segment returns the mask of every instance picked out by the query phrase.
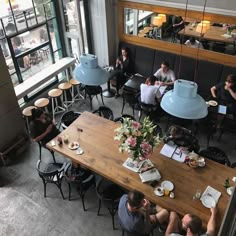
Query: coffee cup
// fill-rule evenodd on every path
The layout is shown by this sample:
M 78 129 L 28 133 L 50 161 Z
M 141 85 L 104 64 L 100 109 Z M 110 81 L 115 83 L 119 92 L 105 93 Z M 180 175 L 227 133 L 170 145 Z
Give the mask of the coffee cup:
M 206 163 L 205 162 L 205 161 L 201 162 L 198 162 L 198 166 L 200 167 L 204 167 Z
M 163 194 L 163 188 L 159 187 L 158 186 L 157 191 L 159 194 Z

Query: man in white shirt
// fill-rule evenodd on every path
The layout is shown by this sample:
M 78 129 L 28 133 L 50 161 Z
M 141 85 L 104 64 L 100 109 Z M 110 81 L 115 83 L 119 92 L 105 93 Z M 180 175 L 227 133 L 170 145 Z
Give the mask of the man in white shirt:
M 207 225 L 207 229 L 205 233 L 201 234 L 202 226 L 202 222 L 200 218 L 198 216 L 190 214 L 185 214 L 181 221 L 180 219 L 176 212 L 171 212 L 169 218 L 169 223 L 166 230 L 165 235 L 166 236 L 200 236 L 198 235 L 205 236 L 214 236 L 216 232 L 216 216 L 217 210 L 216 208 L 212 208 L 210 209 L 211 215 Z M 184 233 L 180 232 L 184 230 Z
M 165 61 L 163 62 L 162 62 L 160 70 L 159 68 L 154 75 L 157 79 L 157 84 L 161 86 L 169 86 L 173 85 L 176 78 L 175 79 L 175 75 L 174 73 L 169 67 L 169 63 Z
M 155 107 L 158 103 L 158 100 L 161 96 L 161 94 L 159 90 L 160 85 L 157 84 L 156 77 L 154 76 L 149 76 L 151 77 L 147 78 L 145 84 L 141 84 L 140 86 L 141 96 L 141 102 L 150 105 L 154 105 Z
M 190 38 L 190 39 L 185 42 L 185 45 L 192 48 L 198 48 L 203 49 L 203 47 L 201 43 L 202 42 L 200 42 L 193 37 Z

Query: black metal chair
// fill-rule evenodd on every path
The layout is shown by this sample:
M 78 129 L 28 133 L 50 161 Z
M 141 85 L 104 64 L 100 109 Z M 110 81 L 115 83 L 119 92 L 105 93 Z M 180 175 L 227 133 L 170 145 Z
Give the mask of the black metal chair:
M 151 234 L 139 234 L 136 232 L 130 232 L 125 229 L 122 225 L 121 223 L 120 223 L 122 231 L 122 236 L 126 236 L 124 235 L 129 236 L 151 236 L 149 235 L 153 236 L 153 230 L 149 233 Z
M 96 110 L 92 112 L 94 113 L 92 114 L 98 114 L 100 116 L 105 118 L 109 120 L 113 120 L 114 118 L 113 112 L 109 107 L 101 106 Z
M 124 90 L 123 91 L 122 95 L 123 101 L 121 114 L 123 114 L 124 108 L 126 103 L 128 103 L 132 108 L 133 113 L 133 117 L 135 116 L 134 112 L 135 108 L 135 105 L 138 104 L 138 95 L 136 95 L 132 92 Z
M 99 95 L 100 94 L 103 105 L 105 106 L 103 98 L 103 91 L 101 86 L 94 86 L 86 85 L 84 86 L 85 92 L 85 100 L 87 95 L 88 95 L 90 100 L 90 106 L 92 111 L 92 100 L 95 95 L 98 101 L 98 99 L 97 95 Z
M 39 175 L 43 182 L 44 188 L 44 197 L 46 197 L 46 187 L 48 183 L 52 183 L 56 185 L 59 189 L 63 199 L 65 199 L 62 191 L 61 187 L 64 171 L 64 169 L 66 165 L 66 163 L 51 163 L 47 164 L 43 162 L 40 160 L 38 160 L 37 165 L 37 170 Z
M 123 115 L 114 119 L 114 123 L 115 122 L 123 123 L 124 122 L 124 118 L 128 118 L 134 121 L 135 121 L 135 118 L 132 116 L 127 114 L 123 114 Z
M 69 188 L 69 202 L 71 199 L 71 185 L 76 183 L 78 191 L 82 201 L 83 209 L 85 211 L 86 211 L 84 199 L 86 193 L 88 189 L 92 186 L 96 187 L 95 186 L 95 176 L 88 170 L 84 169 L 80 167 L 73 167 L 71 163 L 67 163 L 67 164 L 64 171 L 64 176 Z
M 171 141 L 175 143 L 178 146 L 182 146 L 187 148 L 189 152 L 193 151 L 196 153 L 198 153 L 200 148 L 198 140 L 192 132 L 192 131 L 183 127 L 177 126 L 171 126 L 168 131 L 166 135 L 166 137 L 164 141 L 167 142 Z
M 231 166 L 231 164 L 228 158 L 228 157 L 224 151 L 217 147 L 208 147 L 207 149 L 203 150 L 202 149 L 199 153 L 199 155 L 214 161 L 224 165 Z
M 101 178 L 97 181 L 96 186 L 96 191 L 99 202 L 98 210 L 97 215 L 100 215 L 100 211 L 102 204 L 107 208 L 112 217 L 112 222 L 113 228 L 115 231 L 115 226 L 114 217 L 118 209 L 118 207 L 120 199 L 125 192 L 124 190 L 117 185 L 113 183 L 112 183 L 107 180 L 103 178 Z
M 155 119 L 157 117 L 154 117 L 154 112 L 156 112 L 158 108 L 159 105 L 145 104 L 147 103 L 140 102 L 139 118 L 139 122 L 141 120 L 143 113 L 147 116 L 149 116 L 151 120 Z
M 59 130 L 62 125 L 63 130 L 64 129 L 65 129 L 77 119 L 81 114 L 80 112 L 69 111 L 65 113 L 64 113 L 61 118 L 59 126 Z
M 55 164 L 56 162 L 54 153 L 55 152 L 49 149 L 44 145 L 41 143 L 41 141 L 36 142 L 38 143 L 39 149 L 39 158 L 41 162 L 42 148 L 44 148 L 50 152 L 53 158 Z

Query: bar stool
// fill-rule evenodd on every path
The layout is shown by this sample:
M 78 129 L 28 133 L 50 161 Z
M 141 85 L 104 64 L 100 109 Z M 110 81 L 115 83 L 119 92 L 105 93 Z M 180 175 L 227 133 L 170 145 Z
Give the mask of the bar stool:
M 84 99 L 84 98 L 80 93 L 79 88 L 78 90 L 78 85 L 80 85 L 80 82 L 73 78 L 74 79 L 72 79 L 69 81 L 72 86 L 72 98 L 73 102 L 80 100 L 80 98 Z M 74 92 L 75 87 L 77 90 L 77 94 L 76 96 Z
M 56 89 L 58 88 L 54 89 L 53 89 L 48 92 L 48 94 L 52 101 L 52 111 L 53 119 L 55 119 L 55 114 L 65 111 L 65 108 L 62 107 L 58 105 L 58 100 L 56 100 L 60 97 L 61 98 L 62 93 L 63 93 L 61 89 Z M 62 104 L 63 104 L 62 98 L 61 100 Z
M 39 98 L 41 99 L 37 99 L 34 103 L 34 107 L 35 105 L 37 108 L 41 108 L 44 109 L 48 114 L 48 108 L 47 107 L 49 103 L 49 99 L 47 98 Z
M 63 106 L 67 109 L 65 110 L 68 110 L 68 107 L 72 105 L 73 103 L 72 99 L 71 101 L 68 101 L 67 96 L 67 91 L 71 89 L 72 87 L 72 85 L 71 84 L 66 82 L 67 83 L 63 83 L 59 84 L 58 88 L 62 90 L 64 94 Z
M 32 109 L 34 109 L 37 107 L 33 106 L 28 106 L 30 107 L 25 107 L 27 108 L 23 109 L 22 114 L 26 121 L 26 125 L 27 135 L 30 137 L 29 121 L 29 120 L 32 115 Z

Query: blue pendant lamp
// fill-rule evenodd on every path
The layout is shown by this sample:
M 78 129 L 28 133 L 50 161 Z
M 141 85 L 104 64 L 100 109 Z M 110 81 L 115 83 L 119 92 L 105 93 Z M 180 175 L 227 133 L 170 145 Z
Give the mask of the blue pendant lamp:
M 82 54 L 80 57 L 80 64 L 77 66 L 76 67 L 74 71 L 74 76 L 76 80 L 83 84 L 88 85 L 96 86 L 101 85 L 107 82 L 109 78 L 109 75 L 107 71 L 98 66 L 98 63 L 97 56 L 90 54 Z
M 174 84 L 174 89 L 166 93 L 163 97 L 161 101 L 161 105 L 162 109 L 166 111 L 168 113 L 176 117 L 186 119 L 198 119 L 206 117 L 208 113 L 207 106 L 206 102 L 204 100 L 201 96 L 197 94 L 198 85 L 194 82 L 185 80 L 176 80 Z

